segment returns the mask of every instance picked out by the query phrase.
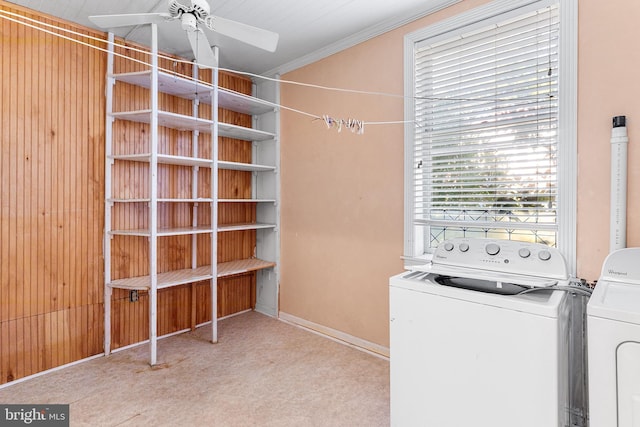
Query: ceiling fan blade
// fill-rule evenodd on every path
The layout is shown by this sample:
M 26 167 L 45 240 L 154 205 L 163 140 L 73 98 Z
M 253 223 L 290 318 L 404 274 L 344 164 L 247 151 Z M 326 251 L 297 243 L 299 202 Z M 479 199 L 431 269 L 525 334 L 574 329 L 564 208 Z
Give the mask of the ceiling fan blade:
M 277 33 L 244 24 L 231 20 L 210 15 L 206 22 L 207 27 L 213 31 L 238 40 L 243 42 L 271 52 L 275 52 L 278 42 L 279 36 Z
M 93 23 L 102 28 L 111 28 L 127 26 L 133 26 L 154 23 L 161 23 L 166 21 L 172 19 L 171 15 L 164 13 L 144 13 L 142 14 L 131 14 L 109 15 L 99 15 L 89 16 L 89 18 Z
M 198 28 L 193 30 L 186 30 L 187 35 L 194 54 L 196 62 L 200 68 L 213 68 L 217 67 L 217 59 L 210 46 L 207 37 L 201 29 Z

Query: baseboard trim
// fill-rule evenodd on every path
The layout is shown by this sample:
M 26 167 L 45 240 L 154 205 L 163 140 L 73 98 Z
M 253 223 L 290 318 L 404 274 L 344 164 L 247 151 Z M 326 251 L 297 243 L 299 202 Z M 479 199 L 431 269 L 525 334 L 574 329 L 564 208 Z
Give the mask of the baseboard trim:
M 389 348 L 373 343 L 340 331 L 309 321 L 287 313 L 280 311 L 278 318 L 281 321 L 306 330 L 337 342 L 386 360 L 389 360 Z
M 0 389 L 6 388 L 19 383 L 32 379 L 60 370 L 82 363 L 106 356 L 103 352 L 98 354 L 62 365 L 32 374 L 6 383 L 0 384 Z M 149 343 L 149 339 L 111 350 L 111 354 L 113 354 L 140 346 Z M 188 328 L 167 334 L 158 337 L 158 340 L 192 331 Z M 218 318 L 218 321 L 224 320 L 233 317 L 252 311 L 251 309 L 248 309 Z M 211 320 L 203 323 L 196 325 L 197 328 L 211 324 Z
M 100 353 L 92 356 L 75 361 L 62 365 L 55 367 L 42 371 L 23 377 L 17 379 L 6 383 L 0 384 L 0 390 L 26 381 L 45 375 L 77 365 L 86 362 L 99 358 L 104 357 L 104 353 Z

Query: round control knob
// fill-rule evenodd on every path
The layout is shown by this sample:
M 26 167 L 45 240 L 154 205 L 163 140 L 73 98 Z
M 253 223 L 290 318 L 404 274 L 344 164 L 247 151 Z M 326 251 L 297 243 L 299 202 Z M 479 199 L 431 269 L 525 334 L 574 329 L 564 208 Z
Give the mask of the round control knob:
M 490 243 L 486 245 L 485 249 L 488 255 L 497 255 L 500 251 L 500 247 L 498 244 L 494 243 Z
M 444 244 L 444 249 L 447 251 L 452 251 L 454 249 L 454 245 L 452 243 L 448 242 Z
M 467 243 L 461 243 L 459 246 L 459 250 L 462 252 L 467 252 L 469 249 L 469 244 Z
M 531 253 L 529 249 L 525 248 L 521 248 L 518 253 L 521 258 L 527 258 L 529 257 Z
M 540 260 L 544 261 L 548 261 L 551 257 L 551 253 L 547 250 L 543 250 L 539 252 L 538 256 Z

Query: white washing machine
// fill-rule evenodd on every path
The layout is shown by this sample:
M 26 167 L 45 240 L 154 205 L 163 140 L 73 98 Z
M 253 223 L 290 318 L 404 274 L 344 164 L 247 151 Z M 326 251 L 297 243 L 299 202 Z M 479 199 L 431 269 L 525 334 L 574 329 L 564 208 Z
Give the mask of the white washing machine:
M 612 252 L 605 260 L 601 274 L 587 307 L 588 339 L 589 405 L 591 427 L 640 427 L 640 248 L 627 248 Z
M 567 354 L 568 337 L 566 293 L 548 287 L 568 285 L 568 274 L 565 260 L 557 250 L 543 245 L 520 242 L 482 239 L 454 239 L 445 242 L 436 249 L 431 263 L 415 271 L 406 272 L 390 278 L 390 357 L 391 379 L 391 425 L 399 427 L 417 426 L 424 427 L 564 427 L 569 425 Z

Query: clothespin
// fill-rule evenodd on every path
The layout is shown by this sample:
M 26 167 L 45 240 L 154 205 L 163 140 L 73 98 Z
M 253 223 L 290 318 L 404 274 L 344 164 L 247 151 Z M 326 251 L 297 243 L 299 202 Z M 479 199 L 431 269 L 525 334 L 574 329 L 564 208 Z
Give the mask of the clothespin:
M 348 129 L 352 132 L 358 134 L 364 134 L 364 123 L 363 121 L 350 118 L 346 120 L 344 119 L 336 119 L 331 117 L 327 115 L 323 115 L 322 119 L 325 123 L 328 129 L 336 127 L 339 134 L 342 130 L 343 126 Z

